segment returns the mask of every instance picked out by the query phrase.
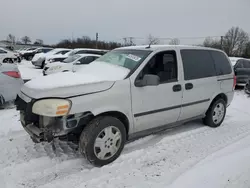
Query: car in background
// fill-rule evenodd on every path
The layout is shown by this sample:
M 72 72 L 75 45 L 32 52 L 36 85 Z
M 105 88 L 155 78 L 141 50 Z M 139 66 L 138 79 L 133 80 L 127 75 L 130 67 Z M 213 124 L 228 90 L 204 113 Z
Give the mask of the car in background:
M 46 64 L 47 64 L 60 61 L 60 62 L 67 58 L 67 57 L 72 56 L 79 54 L 90 54 L 103 55 L 108 52 L 108 50 L 94 49 L 82 48 L 79 48 L 72 50 L 69 52 L 65 54 L 57 55 L 54 56 L 49 58 L 45 63 Z
M 13 62 L 18 61 L 18 53 L 14 53 L 14 52 L 9 50 L 5 48 L 0 48 L 0 63 L 15 63 Z
M 236 78 L 236 85 L 239 86 L 245 86 L 248 82 L 250 78 L 250 60 L 245 58 L 231 57 L 229 57 L 230 60 L 234 68 L 234 70 Z
M 61 48 L 56 48 L 46 53 L 40 53 L 35 55 L 31 61 L 33 65 L 37 67 L 44 68 L 46 60 L 49 59 L 55 55 L 64 54 L 70 51 L 71 51 L 71 49 Z
M 17 95 L 24 83 L 22 79 L 19 71 L 17 65 L 13 64 L 6 64 L 0 63 L 0 106 L 3 106 L 6 102 L 13 101 L 16 97 Z
M 33 48 L 29 48 L 25 50 L 20 52 L 21 57 L 26 60 L 31 60 L 32 59 L 37 48 L 35 47 L 31 47 Z
M 54 48 L 46 47 L 41 47 L 39 48 L 33 48 L 26 51 L 22 54 L 22 57 L 27 60 L 30 61 L 32 60 L 35 55 L 35 54 L 42 53 L 46 53 L 52 50 Z
M 78 54 L 91 54 L 102 55 L 106 54 L 109 50 L 98 49 L 82 48 L 77 48 L 73 50 L 72 50 L 70 54 L 68 55 L 71 56 Z
M 83 67 L 89 64 L 95 60 L 100 57 L 100 55 L 92 54 L 78 54 L 76 55 L 70 56 L 61 62 L 56 62 L 51 64 L 47 64 L 44 69 L 43 72 L 43 76 L 47 75 L 60 72 L 77 71 L 78 69 Z
M 59 53 L 52 55 L 46 58 L 45 65 L 56 62 L 61 62 L 70 56 L 68 55 L 73 51 L 71 50 L 66 50 L 64 51 L 63 51 Z

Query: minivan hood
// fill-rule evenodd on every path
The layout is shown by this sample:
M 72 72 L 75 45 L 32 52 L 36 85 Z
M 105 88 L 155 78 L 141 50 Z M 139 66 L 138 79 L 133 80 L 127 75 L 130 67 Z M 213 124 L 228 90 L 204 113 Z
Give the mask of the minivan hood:
M 35 99 L 39 98 L 52 97 L 67 97 L 97 92 L 103 91 L 111 88 L 115 81 L 124 79 L 129 73 L 129 69 L 124 68 L 122 67 L 101 62 L 94 62 L 76 72 L 63 72 L 50 75 L 46 76 L 37 77 L 28 82 L 22 87 L 21 91 L 28 96 Z

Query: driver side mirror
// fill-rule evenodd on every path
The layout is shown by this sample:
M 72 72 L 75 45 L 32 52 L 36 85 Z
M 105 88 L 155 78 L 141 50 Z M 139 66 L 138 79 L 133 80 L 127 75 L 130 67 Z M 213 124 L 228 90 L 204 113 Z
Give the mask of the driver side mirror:
M 160 80 L 159 76 L 150 74 L 146 74 L 146 76 L 145 74 L 142 80 L 136 80 L 135 85 L 137 87 L 151 86 L 155 86 L 159 85 L 160 81 Z

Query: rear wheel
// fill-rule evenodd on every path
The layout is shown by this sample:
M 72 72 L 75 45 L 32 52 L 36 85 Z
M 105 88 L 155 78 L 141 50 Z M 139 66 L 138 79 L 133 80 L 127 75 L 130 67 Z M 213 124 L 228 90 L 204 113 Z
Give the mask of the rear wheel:
M 222 123 L 225 117 L 226 111 L 226 103 L 223 99 L 219 99 L 212 103 L 208 110 L 206 114 L 206 116 L 203 120 L 204 124 L 211 127 L 219 127 Z
M 108 116 L 100 116 L 91 121 L 83 131 L 80 137 L 79 147 L 80 151 L 86 158 L 89 162 L 96 166 L 102 166 L 110 163 L 117 159 L 123 150 L 126 139 L 126 130 L 122 122 L 118 119 L 114 117 Z

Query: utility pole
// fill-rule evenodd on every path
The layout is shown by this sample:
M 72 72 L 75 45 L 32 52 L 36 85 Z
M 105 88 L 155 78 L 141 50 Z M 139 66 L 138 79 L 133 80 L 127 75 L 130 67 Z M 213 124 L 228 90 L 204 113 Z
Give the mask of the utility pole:
M 221 49 L 223 49 L 223 44 L 224 36 L 221 36 Z
M 97 46 L 98 40 L 98 31 L 96 34 L 96 50 L 98 46 L 98 44 Z

